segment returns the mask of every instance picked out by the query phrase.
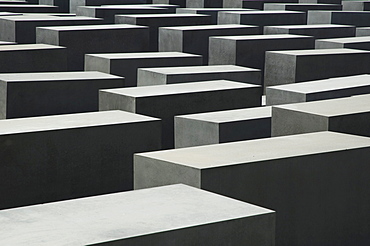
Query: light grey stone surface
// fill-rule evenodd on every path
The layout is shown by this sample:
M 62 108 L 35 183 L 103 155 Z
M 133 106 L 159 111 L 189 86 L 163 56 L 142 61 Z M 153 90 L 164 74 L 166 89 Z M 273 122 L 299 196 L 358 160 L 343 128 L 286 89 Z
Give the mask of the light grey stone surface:
M 194 54 L 198 54 L 203 56 L 203 64 L 208 64 L 209 42 L 209 38 L 212 36 L 226 36 L 243 35 L 260 34 L 260 30 L 258 26 L 242 25 L 238 25 L 229 24 L 225 25 L 205 25 L 191 26 L 169 27 L 165 27 L 159 28 L 159 51 L 173 51 L 186 52 Z
M 149 32 L 148 27 L 142 26 L 122 24 L 124 25 L 96 25 L 74 26 L 41 27 L 36 29 L 37 39 L 37 43 L 44 43 L 64 46 L 67 47 L 68 57 L 68 67 L 70 71 L 84 70 L 84 58 L 85 54 L 90 53 L 126 52 L 137 52 L 148 51 L 149 47 Z
M 142 68 L 138 70 L 138 80 L 137 82 L 138 86 L 163 85 L 168 84 L 181 83 L 212 80 L 218 80 L 222 79 L 241 82 L 253 84 L 261 85 L 261 71 L 258 69 L 236 66 L 232 65 L 216 65 L 212 66 L 198 66 L 176 67 L 150 68 Z
M 245 11 L 249 9 L 237 8 L 215 8 L 211 7 L 213 8 L 178 8 L 176 9 L 176 13 L 182 13 L 197 14 L 201 14 L 210 15 L 212 18 L 212 24 L 217 24 L 218 22 L 218 16 L 219 12 L 224 11 Z
M 148 0 L 68 0 L 70 3 L 70 12 L 72 13 L 76 13 L 77 7 L 80 6 L 98 6 L 112 4 L 116 5 L 127 4 L 143 4 L 148 3 Z
M 353 76 L 335 78 L 291 84 L 266 87 L 266 99 L 267 105 L 273 105 L 295 103 L 331 99 L 345 97 L 362 94 L 370 94 L 370 75 L 359 75 Z
M 325 49 L 336 48 L 334 49 L 341 48 L 347 48 L 365 50 L 370 50 L 370 36 L 364 36 L 362 37 L 354 37 L 326 39 L 317 40 L 315 41 L 315 45 L 316 49 Z
M 258 107 L 253 108 L 223 111 L 177 116 L 175 118 L 175 148 L 180 148 L 231 142 L 254 139 L 271 137 L 271 107 Z
M 177 5 L 182 8 L 185 8 L 186 6 L 186 0 L 152 0 L 152 3 L 155 4 L 170 4 Z
M 8 208 L 94 195 L 129 190 L 133 188 L 133 154 L 139 152 L 160 150 L 160 123 L 158 119 L 120 111 L 111 111 L 77 114 L 4 120 L 0 120 L 0 150 L 1 158 L 0 171 L 1 175 L 0 184 L 0 194 L 4 199 L 0 199 L 0 209 Z
M 357 245 L 366 246 L 370 239 L 368 223 L 370 216 L 368 212 L 370 208 L 370 180 L 368 176 L 370 169 L 368 162 L 370 150 L 370 138 L 329 132 L 307 134 L 261 139 L 172 150 L 138 154 L 134 156 L 135 189 L 177 183 L 182 183 L 269 208 L 277 211 L 276 245 L 300 245 L 304 246 L 319 245 Z
M 340 4 L 328 4 L 308 3 L 265 3 L 264 6 L 264 10 L 279 10 L 300 11 L 307 12 L 310 10 L 338 10 L 338 11 L 342 10 L 342 5 Z
M 99 102 L 99 106 L 100 110 L 110 110 L 117 109 L 145 115 L 155 117 L 162 119 L 162 147 L 168 149 L 174 147 L 174 116 L 180 115 L 243 108 L 261 106 L 261 86 L 223 80 L 212 81 L 189 83 L 131 88 L 103 90 L 100 91 Z
M 98 97 L 99 89 L 119 88 L 124 86 L 124 79 L 120 77 L 99 72 L 56 72 L 52 73 L 22 73 L 0 74 L 0 95 L 6 102 L 0 104 L 0 118 L 13 118 L 61 114 L 83 112 L 98 111 Z
M 310 11 L 308 12 L 307 23 L 310 24 L 336 24 L 353 25 L 359 27 L 365 27 L 369 26 L 370 15 L 370 11 Z
M 255 25 L 260 26 L 262 31 L 264 26 L 279 25 L 295 25 L 306 24 L 306 13 L 298 11 L 269 11 L 244 11 L 236 12 L 238 11 L 229 12 L 225 11 L 219 13 L 219 17 L 218 24 L 238 24 Z
M 1 4 L 0 7 L 0 12 L 4 12 L 24 13 L 54 13 L 59 12 L 59 10 L 57 6 L 40 5 L 36 4 Z M 29 1 L 28 1 L 29 3 L 31 2 Z
M 298 0 L 298 3 L 302 3 L 305 4 L 309 3 L 318 4 L 342 4 L 342 0 Z
M 39 205 L 0 211 L 0 221 L 2 222 L 0 244 L 5 245 L 28 245 L 32 246 L 53 245 L 95 245 L 99 244 L 110 245 L 147 245 L 166 246 L 179 245 L 183 246 L 200 245 L 238 245 L 267 246 L 274 245 L 275 217 L 274 211 L 187 186 L 179 184 L 164 187 L 135 191 L 125 192 Z
M 120 14 L 138 14 L 171 13 L 175 11 L 171 8 L 166 8 L 165 5 L 163 7 L 155 6 L 150 6 L 142 4 L 142 5 L 113 5 L 106 6 L 108 5 L 98 6 L 83 6 L 77 8 L 77 15 L 95 17 L 99 18 L 103 18 L 106 24 L 115 24 L 115 15 Z
M 2 31 L 0 33 L 0 39 L 6 41 L 10 41 L 20 43 L 18 44 L 35 43 L 36 41 L 36 27 L 49 26 L 57 26 L 64 25 L 62 26 L 77 25 L 86 25 L 99 24 L 103 21 L 100 19 L 88 17 L 69 17 L 71 16 L 64 17 L 45 15 L 21 15 L 19 16 L 12 16 L 4 17 L 0 18 L 0 27 Z
M 31 72 L 36 72 L 67 71 L 67 51 L 65 47 L 43 44 L 22 44 L 18 45 L 0 45 L 0 73 L 8 73 Z
M 356 28 L 356 35 L 357 37 L 366 36 L 370 36 L 370 27 L 358 27 L 360 28 Z
M 356 27 L 348 25 L 328 24 L 317 24 L 315 25 L 298 25 L 268 26 L 264 27 L 264 34 L 290 34 L 303 35 L 312 36 L 317 39 L 329 38 L 352 37 L 356 36 Z
M 140 53 L 121 53 L 99 54 L 88 54 L 85 58 L 85 70 L 90 71 L 98 71 L 112 74 L 125 77 L 125 86 L 130 87 L 137 86 L 137 78 L 138 68 L 156 67 L 183 66 L 189 66 L 202 65 L 202 56 L 178 52 L 142 52 Z
M 265 55 L 266 51 L 276 50 L 303 49 L 314 49 L 314 38 L 309 36 L 286 34 L 281 34 L 279 35 L 258 35 L 236 36 L 214 37 L 210 37 L 209 52 L 209 64 L 212 65 L 232 64 L 242 66 L 260 69 L 264 75 Z
M 150 33 L 150 49 L 153 51 L 157 51 L 159 42 L 158 40 L 159 32 L 159 27 L 174 26 L 183 26 L 204 25 L 208 25 L 212 23 L 211 16 L 198 14 L 138 14 L 136 15 L 116 15 L 115 22 L 119 24 L 128 24 L 148 26 Z
M 189 8 L 222 8 L 223 6 L 223 0 L 186 0 L 186 6 Z
M 343 9 L 343 10 L 348 11 L 369 11 L 370 9 L 370 2 L 368 1 L 342 1 Z
M 360 135 L 370 137 L 370 94 L 365 94 L 365 95 L 319 101 L 273 106 L 272 113 L 272 136 L 277 136 L 297 134 L 321 131 L 332 131 Z
M 370 64 L 370 51 L 351 49 L 319 49 L 315 50 L 303 50 L 281 51 L 266 51 L 265 74 L 264 82 L 266 87 L 267 86 L 286 84 L 322 79 L 370 73 L 370 67 L 367 65 Z

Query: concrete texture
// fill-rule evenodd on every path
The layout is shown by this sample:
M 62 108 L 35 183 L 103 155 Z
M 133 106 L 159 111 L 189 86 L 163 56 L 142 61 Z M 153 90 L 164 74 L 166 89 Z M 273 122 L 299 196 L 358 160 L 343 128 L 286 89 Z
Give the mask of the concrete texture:
M 237 25 L 229 24 L 227 25 L 205 25 L 193 26 L 171 27 L 165 27 L 159 28 L 159 51 L 172 51 L 185 52 L 194 54 L 198 54 L 203 56 L 203 64 L 208 65 L 209 41 L 210 36 L 226 36 L 243 35 L 260 34 L 260 30 L 258 26 L 242 25 Z
M 186 6 L 186 0 L 152 0 L 152 3 L 155 4 L 170 4 L 177 5 L 181 8 L 185 8 Z
M 57 6 L 40 5 L 36 4 L 1 4 L 0 7 L 0 12 L 5 12 L 24 13 L 54 13 L 59 12 L 59 10 Z
M 254 108 L 223 111 L 204 113 L 200 114 L 184 115 L 175 117 L 175 148 L 180 148 L 205 145 L 215 144 L 271 137 L 271 107 L 258 107 Z
M 150 34 L 150 47 L 151 51 L 158 51 L 158 39 L 159 27 L 172 26 L 183 26 L 204 25 L 208 25 L 212 23 L 211 17 L 207 15 L 193 14 L 139 14 L 135 15 L 116 15 L 115 22 L 119 24 L 128 24 L 148 26 Z
M 265 3 L 264 6 L 264 10 L 279 10 L 300 11 L 307 12 L 310 10 L 336 10 L 341 11 L 342 9 L 342 5 L 340 4 L 328 4 L 308 3 Z
M 115 24 L 115 15 L 120 14 L 147 14 L 172 13 L 175 11 L 171 8 L 166 8 L 165 5 L 162 7 L 149 6 L 144 4 L 142 5 L 127 5 L 105 6 L 106 5 L 100 6 L 83 6 L 77 8 L 77 15 L 94 17 L 103 19 L 105 24 Z
M 43 44 L 23 44 L 19 45 L 0 45 L 0 73 L 9 73 L 32 72 L 36 72 L 67 71 L 67 51 L 65 47 Z
M 365 95 L 334 99 L 292 104 L 273 106 L 272 113 L 272 136 L 277 136 L 297 134 L 321 131 L 333 131 L 370 137 L 370 110 L 369 106 L 370 102 L 370 94 L 365 94 Z
M 316 40 L 315 45 L 316 49 L 326 49 L 335 48 L 333 49 L 344 48 L 356 49 L 365 50 L 370 50 L 370 36 L 365 36 L 363 37 L 354 37 L 330 39 L 326 39 Z
M 99 72 L 56 72 L 52 73 L 24 73 L 0 74 L 0 94 L 2 98 L 5 98 L 5 102 L 0 104 L 0 118 L 13 118 L 62 114 L 94 111 L 98 111 L 98 95 L 99 89 L 107 89 L 124 87 L 124 79 L 120 77 Z
M 186 0 L 186 6 L 189 8 L 222 8 L 223 6 L 223 0 Z
M 70 8 L 70 4 L 69 0 L 39 0 L 39 4 L 42 5 L 46 5 L 57 6 L 60 12 L 67 13 L 69 13 Z
M 140 52 L 149 50 L 149 32 L 148 27 L 143 26 L 129 25 L 122 24 L 124 25 L 96 25 L 74 26 L 44 27 L 37 28 L 37 43 L 45 43 L 64 46 L 67 47 L 68 57 L 68 68 L 72 71 L 84 70 L 84 58 L 85 54 L 90 53 L 126 52 Z
M 282 51 L 270 51 L 266 52 L 265 74 L 265 86 L 268 86 L 286 84 L 323 79 L 370 73 L 370 67 L 367 65 L 370 64 L 370 51 L 366 51 L 353 49 L 318 49 L 316 50 L 304 50 Z
M 246 11 L 249 9 L 237 8 L 177 8 L 176 11 L 176 13 L 182 14 L 180 13 L 196 14 L 200 14 L 209 15 L 212 17 L 212 23 L 210 24 L 217 24 L 218 22 L 218 16 L 219 12 L 224 11 Z
M 366 36 L 370 36 L 370 27 L 359 27 L 361 28 L 356 28 L 356 35 L 357 37 Z
M 66 0 L 70 2 L 70 12 L 72 13 L 76 13 L 77 7 L 80 6 L 96 6 L 112 4 L 115 5 L 125 4 L 123 5 L 130 4 L 144 4 L 148 3 L 148 0 Z
M 238 245 L 267 246 L 274 245 L 275 215 L 273 211 L 201 190 L 180 184 L 169 186 L 136 191 L 125 192 L 39 205 L 0 211 L 0 220 L 4 226 L 0 229 L 2 236 L 0 240 L 1 245 L 21 245 L 26 244 L 31 246 L 54 245 L 138 245 L 171 246 L 175 244 L 181 246 L 200 245 Z
M 0 166 L 1 177 L 0 182 L 0 196 L 5 198 L 0 200 L 0 209 L 29 205 L 108 193 L 129 190 L 133 189 L 133 154 L 139 152 L 160 150 L 160 120 L 153 118 L 120 111 L 111 111 L 109 112 L 100 112 L 16 119 L 0 120 L 0 153 L 2 158 Z M 0 230 L 4 229 L 3 225 Z
M 277 211 L 276 245 L 299 245 L 303 246 L 322 245 L 356 245 L 367 246 L 370 239 L 369 231 L 370 187 L 370 180 L 368 176 L 370 169 L 368 162 L 370 150 L 370 138 L 327 132 L 305 134 L 271 138 L 180 149 L 139 154 L 134 156 L 135 189 L 177 183 L 182 183 L 269 208 Z
M 290 84 L 266 87 L 266 99 L 267 105 L 273 105 L 294 103 L 305 102 L 337 98 L 346 97 L 363 94 L 370 94 L 370 75 L 359 75 L 353 76 L 335 78 L 292 84 Z
M 210 37 L 209 52 L 209 65 L 235 64 L 236 65 L 254 68 L 261 69 L 263 77 L 265 69 L 264 67 L 265 63 L 265 52 L 273 50 L 306 49 L 314 49 L 314 38 L 309 36 L 286 34 L 282 34 L 278 35 L 258 35 L 236 36 L 214 37 Z
M 138 86 L 160 85 L 191 82 L 213 80 L 226 80 L 235 81 L 253 84 L 261 85 L 261 71 L 258 69 L 249 68 L 231 65 L 216 65 L 212 66 L 198 66 L 176 67 L 150 68 L 142 68 L 138 70 Z
M 348 11 L 369 11 L 370 9 L 370 2 L 366 1 L 344 1 L 342 2 L 343 8 L 343 10 Z
M 370 11 L 310 11 L 308 12 L 307 23 L 310 24 L 336 24 L 353 25 L 359 27 L 365 27 L 369 26 L 370 15 Z
M 202 56 L 177 52 L 142 52 L 140 53 L 122 53 L 100 54 L 88 54 L 85 58 L 85 70 L 90 71 L 98 71 L 112 74 L 125 77 L 125 86 L 130 87 L 137 86 L 137 72 L 138 68 L 156 67 L 183 66 L 187 66 L 202 65 Z
M 0 33 L 0 40 L 15 42 L 20 43 L 18 44 L 35 43 L 36 41 L 36 28 L 44 26 L 57 26 L 82 25 L 86 25 L 99 24 L 103 21 L 100 19 L 88 17 L 69 17 L 71 16 L 64 17 L 45 15 L 41 16 L 25 15 L 19 16 L 12 16 L 4 17 L 0 18 L 0 27 L 2 31 Z
M 162 147 L 168 149 L 174 147 L 174 116 L 180 115 L 243 108 L 261 106 L 261 86 L 243 83 L 221 80 L 219 81 L 212 81 L 189 83 L 131 88 L 104 90 L 100 90 L 99 103 L 100 110 L 110 110 L 117 109 L 159 118 L 162 119 Z
M 342 4 L 342 0 L 298 0 L 298 3 L 301 3 L 305 4 L 309 3 L 316 4 Z
M 289 26 L 291 25 L 277 26 L 266 26 L 264 29 L 264 34 L 290 34 L 303 35 L 312 36 L 316 39 L 330 38 L 353 37 L 356 35 L 356 27 L 348 25 L 326 24 L 317 24 L 315 25 L 297 25 Z
M 219 17 L 218 24 L 240 24 L 253 25 L 260 26 L 262 32 L 264 26 L 279 25 L 295 25 L 306 24 L 306 13 L 297 11 L 242 11 L 238 12 L 234 11 L 232 12 L 220 12 Z

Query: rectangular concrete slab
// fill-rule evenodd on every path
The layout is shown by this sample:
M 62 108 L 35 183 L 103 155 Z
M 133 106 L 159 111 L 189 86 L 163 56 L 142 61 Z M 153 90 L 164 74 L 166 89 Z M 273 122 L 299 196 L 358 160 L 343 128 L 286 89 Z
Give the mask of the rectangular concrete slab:
M 315 25 L 295 25 L 273 26 L 266 26 L 264 29 L 264 34 L 290 34 L 303 35 L 312 36 L 317 39 L 330 38 L 353 37 L 356 35 L 356 27 L 348 25 L 326 24 L 317 24 Z
M 85 70 L 90 71 L 98 71 L 112 74 L 125 77 L 125 86 L 130 87 L 137 86 L 137 72 L 138 68 L 157 67 L 164 67 L 191 66 L 202 65 L 202 57 L 203 56 L 178 52 L 142 52 L 138 53 L 119 53 L 97 54 L 87 54 L 85 57 Z
M 359 27 L 365 27 L 369 26 L 370 15 L 370 11 L 309 11 L 308 14 L 307 19 L 307 23 L 310 24 L 336 24 L 353 25 Z
M 16 42 L 20 44 L 31 43 L 36 43 L 36 27 L 47 26 L 57 26 L 64 25 L 62 26 L 74 25 L 86 25 L 99 24 L 103 21 L 100 19 L 88 17 L 77 17 L 69 16 L 65 17 L 45 15 L 22 15 L 18 16 L 12 16 L 4 17 L 0 18 L 0 27 L 2 31 L 0 33 L 0 40 Z
M 22 44 L 18 45 L 0 45 L 0 73 L 9 73 L 32 72 L 36 72 L 67 71 L 67 51 L 65 47 L 58 46 L 45 44 Z
M 366 1 L 344 1 L 342 2 L 343 8 L 343 10 L 348 11 L 369 11 L 370 9 L 370 2 Z
M 44 43 L 64 46 L 67 47 L 68 55 L 68 68 L 72 71 L 84 70 L 84 58 L 85 54 L 90 53 L 126 52 L 141 52 L 149 50 L 149 31 L 147 27 L 134 25 L 120 24 L 122 25 L 96 25 L 74 26 L 41 27 L 36 29 L 37 38 L 37 43 Z
M 197 244 L 208 245 L 239 245 L 266 246 L 274 244 L 275 217 L 274 211 L 187 186 L 179 184 L 164 187 L 119 193 L 25 207 L 0 211 L 0 221 L 3 225 L 0 231 L 2 235 L 0 243 L 4 245 L 21 245 L 25 244 L 33 246 L 50 245 L 96 245 L 100 244 L 109 245 L 151 245 L 166 246 L 175 245 L 188 246 Z
M 308 3 L 265 3 L 264 6 L 264 10 L 281 10 L 296 11 L 300 11 L 307 12 L 310 10 L 342 10 L 342 5 L 340 4 L 328 4 Z
M 235 110 L 221 111 L 197 114 L 177 116 L 175 118 L 175 148 L 180 148 L 205 145 L 239 141 L 271 137 L 271 107 L 257 107 L 255 108 L 241 109 Z
M 108 110 L 117 109 L 159 118 L 162 119 L 162 147 L 168 149 L 174 147 L 174 116 L 178 115 L 216 111 L 261 106 L 261 86 L 223 80 L 211 81 L 165 85 L 118 89 L 104 90 L 100 90 L 99 103 L 100 110 Z
M 355 37 L 341 38 L 325 39 L 317 40 L 315 41 L 315 45 L 316 49 L 325 49 L 336 48 L 334 49 L 341 48 L 359 49 L 362 50 L 370 50 L 370 36 L 365 36 L 361 37 Z
M 176 9 L 176 13 L 184 13 L 197 14 L 201 14 L 210 15 L 212 18 L 212 24 L 218 24 L 218 16 L 219 12 L 224 11 L 245 11 L 249 9 L 237 8 L 192 8 L 186 7 L 188 8 L 178 8 Z
M 229 36 L 242 35 L 261 34 L 259 27 L 255 26 L 245 25 L 237 25 L 229 24 L 227 25 L 203 25 L 193 26 L 171 27 L 165 27 L 159 28 L 159 51 L 172 51 L 185 52 L 194 54 L 198 54 L 203 56 L 203 64 L 208 65 L 209 41 L 210 36 Z
M 150 34 L 150 45 L 151 51 L 158 51 L 158 39 L 159 27 L 176 26 L 183 26 L 204 25 L 208 25 L 212 24 L 211 16 L 198 14 L 138 14 L 136 15 L 116 15 L 115 19 L 115 23 L 120 24 L 127 24 L 148 26 Z
M 152 0 L 152 3 L 155 4 L 162 4 L 160 3 L 166 4 L 170 4 L 177 5 L 181 8 L 185 8 L 186 6 L 186 0 Z
M 368 162 L 370 151 L 370 138 L 329 132 L 314 133 L 212 145 L 146 153 L 136 154 L 134 162 L 135 184 L 135 189 L 177 183 L 182 183 L 266 207 L 277 211 L 276 245 L 349 245 L 353 244 L 365 246 L 369 240 L 368 227 L 370 203 L 369 191 L 370 183 L 368 176 L 370 169 Z
M 0 209 L 15 207 L 87 196 L 129 190 L 133 188 L 133 153 L 156 150 L 160 150 L 160 120 L 153 118 L 120 111 L 87 113 L 4 120 L 0 120 L 0 152 L 2 159 L 0 166 L 0 196 L 4 198 L 0 200 Z
M 370 75 L 359 75 L 353 76 L 335 78 L 291 84 L 266 87 L 266 101 L 267 105 L 271 105 L 286 104 L 304 102 L 331 99 L 363 94 L 370 94 Z
M 365 94 L 365 95 L 342 98 L 309 102 L 273 106 L 272 113 L 272 136 L 277 136 L 297 134 L 321 131 L 333 131 L 370 137 L 370 94 Z
M 370 64 L 370 51 L 359 50 L 355 49 L 317 49 L 315 50 L 303 50 L 281 51 L 266 51 L 265 74 L 264 82 L 266 87 L 267 86 L 286 84 L 323 79 L 334 77 L 340 77 L 354 75 L 365 74 L 370 73 L 370 67 L 367 65 Z
M 198 66 L 176 67 L 150 68 L 140 68 L 138 71 L 138 86 L 160 85 L 191 82 L 213 80 L 219 80 L 221 79 L 235 81 L 261 85 L 261 71 L 258 69 L 244 67 L 231 65 L 215 65 L 211 66 Z
M 370 36 L 370 27 L 359 27 L 357 28 L 356 29 L 356 35 L 357 37 L 366 36 Z
M 0 12 L 5 12 L 24 13 L 54 13 L 59 12 L 59 10 L 57 6 L 40 5 L 36 4 L 0 4 Z
M 80 6 L 96 6 L 112 4 L 115 5 L 119 5 L 138 4 L 144 4 L 148 3 L 148 0 L 68 0 L 70 3 L 70 12 L 72 13 L 76 13 L 77 7 Z
M 49 73 L 24 73 L 0 74 L 0 94 L 4 102 L 0 104 L 0 118 L 13 118 L 62 114 L 94 111 L 98 111 L 98 95 L 99 89 L 119 88 L 124 87 L 124 78 L 99 72 L 59 72 Z

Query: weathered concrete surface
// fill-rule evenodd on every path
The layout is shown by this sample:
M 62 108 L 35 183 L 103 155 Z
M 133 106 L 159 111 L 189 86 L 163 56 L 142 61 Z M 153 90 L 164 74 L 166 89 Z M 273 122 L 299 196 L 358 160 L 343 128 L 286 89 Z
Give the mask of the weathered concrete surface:
M 333 49 L 342 48 L 358 49 L 363 50 L 370 50 L 370 36 L 365 36 L 361 37 L 354 37 L 330 39 L 325 39 L 317 40 L 315 41 L 315 45 L 316 49 L 326 49 L 335 48 Z
M 370 15 L 370 11 L 309 11 L 308 14 L 307 19 L 307 23 L 310 24 L 336 24 L 353 25 L 359 27 L 367 27 L 369 24 Z
M 183 185 L 179 184 L 170 186 L 98 196 L 0 211 L 1 233 L 0 244 L 5 245 L 28 245 L 32 246 L 53 245 L 133 245 L 142 246 L 146 245 L 165 246 L 178 245 L 182 246 L 199 245 L 238 245 L 267 246 L 274 245 L 275 223 L 275 215 L 274 211 Z

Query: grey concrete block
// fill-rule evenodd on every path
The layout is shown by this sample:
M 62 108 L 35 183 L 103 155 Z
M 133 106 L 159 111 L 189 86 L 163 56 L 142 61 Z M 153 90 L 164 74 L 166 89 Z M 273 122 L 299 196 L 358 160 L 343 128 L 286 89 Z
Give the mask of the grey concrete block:
M 230 24 L 226 25 L 209 25 L 170 27 L 165 27 L 159 28 L 159 51 L 176 51 L 202 55 L 203 57 L 203 63 L 204 65 L 208 64 L 209 42 L 209 38 L 212 36 L 220 36 L 243 35 L 260 34 L 260 30 L 258 26 L 242 25 L 237 25 Z
M 148 0 L 68 0 L 70 3 L 70 12 L 72 13 L 76 13 L 78 6 L 98 6 L 112 4 L 116 5 L 127 4 L 143 4 L 148 3 Z
M 370 180 L 368 176 L 370 169 L 368 162 L 370 149 L 370 138 L 327 132 L 305 134 L 271 138 L 180 149 L 139 154 L 134 157 L 135 189 L 177 183 L 183 183 L 237 199 L 273 209 L 277 212 L 276 245 L 300 245 L 304 246 L 319 245 L 356 245 L 367 246 L 370 239 L 368 223 L 370 216 L 368 212 L 370 208 Z
M 162 85 L 180 83 L 216 80 L 228 80 L 247 83 L 261 85 L 261 71 L 258 69 L 229 65 L 216 65 L 212 66 L 198 66 L 176 67 L 150 68 L 142 68 L 138 70 L 138 78 L 137 82 L 138 86 Z
M 289 26 L 291 25 L 279 26 L 266 26 L 264 29 L 264 34 L 292 34 L 312 36 L 317 39 L 321 38 L 329 38 L 352 37 L 356 35 L 356 27 L 348 25 L 326 24 L 317 24 L 315 25 L 297 25 Z
M 130 24 L 148 26 L 150 33 L 150 49 L 153 51 L 158 51 L 158 39 L 159 27 L 170 26 L 183 26 L 204 25 L 208 25 L 212 23 L 211 16 L 206 15 L 194 14 L 138 14 L 136 15 L 116 15 L 116 23 L 123 24 Z
M 182 8 L 185 8 L 186 6 L 186 0 L 152 0 L 152 3 L 155 4 L 170 4 L 177 5 Z
M 231 64 L 260 69 L 264 75 L 265 54 L 267 51 L 274 50 L 303 49 L 310 49 L 314 48 L 314 37 L 288 34 L 287 34 L 283 34 L 279 35 L 259 35 L 237 36 L 213 37 L 210 38 L 209 47 L 209 65 L 221 65 Z
M 105 24 L 115 24 L 115 15 L 120 14 L 148 14 L 171 13 L 175 12 L 171 8 L 159 7 L 144 5 L 128 5 L 106 6 L 82 6 L 77 8 L 77 15 L 84 16 L 94 17 L 103 19 Z
M 39 4 L 44 5 L 58 6 L 59 12 L 69 13 L 70 8 L 70 4 L 69 0 L 39 0 Z
M 175 119 L 175 148 L 179 148 L 215 144 L 271 137 L 271 107 L 258 107 L 254 108 L 242 109 L 188 115 L 176 116 Z
M 341 0 L 298 0 L 298 3 L 302 3 L 305 4 L 309 3 L 316 4 L 342 4 L 343 1 Z
M 272 136 L 277 136 L 297 134 L 321 131 L 333 131 L 370 137 L 370 110 L 369 106 L 370 102 L 370 94 L 365 94 L 365 95 L 309 102 L 273 106 L 272 113 Z
M 300 25 L 306 24 L 306 13 L 297 11 L 244 11 L 236 12 L 238 11 L 228 12 L 219 12 L 219 17 L 218 24 L 237 24 L 256 25 L 260 27 L 262 31 L 264 26 L 279 25 Z
M 359 27 L 365 27 L 369 26 L 370 16 L 370 11 L 310 11 L 308 12 L 307 23 L 310 24 L 336 24 L 353 25 Z
M 6 41 L 16 42 L 20 44 L 32 43 L 36 43 L 36 27 L 53 26 L 57 26 L 61 25 L 65 26 L 74 25 L 86 25 L 99 24 L 103 21 L 100 19 L 88 17 L 64 17 L 44 15 L 39 16 L 27 15 L 22 15 L 20 16 L 12 16 L 4 17 L 0 18 L 0 27 L 2 31 L 0 33 L 0 39 Z
M 304 50 L 282 51 L 270 51 L 266 52 L 265 72 L 265 86 L 279 85 L 314 80 L 331 78 L 370 73 L 370 67 L 367 65 L 370 64 L 370 51 L 351 49 L 319 49 L 315 50 Z
M 177 52 L 143 52 L 139 53 L 122 53 L 100 54 L 88 54 L 85 58 L 85 71 L 98 71 L 116 75 L 125 77 L 125 86 L 130 87 L 137 86 L 137 73 L 138 68 L 159 67 L 167 67 L 171 66 L 175 67 L 180 66 L 191 66 L 202 65 L 202 56 Z
M 11 73 L 32 72 L 36 72 L 67 71 L 67 51 L 65 47 L 43 44 L 23 44 L 19 45 L 0 45 L 0 73 Z
M 124 87 L 124 79 L 120 77 L 99 72 L 57 72 L 52 73 L 26 73 L 0 74 L 0 95 L 5 101 L 0 108 L 0 118 L 13 118 L 62 114 L 94 111 L 98 111 L 98 95 L 99 89 L 119 88 Z
M 24 0 L 18 0 L 20 1 L 14 0 L 1 0 L 0 3 L 1 4 L 30 4 Z
M 175 244 L 180 246 L 203 245 L 236 245 L 267 246 L 274 245 L 275 229 L 275 215 L 274 211 L 183 185 L 179 184 L 170 186 L 143 190 L 118 193 L 26 207 L 0 211 L 0 219 L 3 223 L 0 244 L 5 245 L 15 245 L 26 244 L 31 246 L 54 245 L 96 245 L 100 244 L 109 245 L 131 245 L 142 246 L 146 245 L 161 246 L 170 246 Z
M 84 58 L 85 54 L 90 53 L 124 52 L 135 52 L 148 51 L 149 47 L 149 31 L 147 27 L 132 25 L 86 25 L 84 26 L 70 26 L 48 27 L 41 27 L 36 29 L 37 39 L 37 43 L 45 43 L 59 45 L 67 47 L 68 55 L 68 64 L 69 70 L 84 70 Z
M 0 168 L 1 172 L 0 191 L 1 197 L 7 197 L 0 200 L 1 209 L 94 195 L 129 190 L 133 189 L 133 154 L 138 152 L 160 150 L 160 129 L 161 125 L 158 119 L 120 111 L 111 111 L 109 112 L 100 112 L 4 120 L 0 121 L 0 150 L 2 158 Z
M 343 9 L 345 11 L 369 11 L 370 9 L 370 2 L 366 1 L 342 1 Z
M 366 36 L 370 36 L 370 27 L 358 27 L 360 28 L 356 28 L 356 35 L 357 37 Z
M 342 10 L 342 5 L 340 4 L 328 4 L 308 3 L 265 3 L 264 6 L 264 10 L 279 10 L 300 11 L 307 12 L 310 10 L 338 10 L 338 11 Z
M 233 109 L 260 106 L 262 92 L 260 86 L 223 80 L 211 81 L 190 83 L 167 85 L 152 86 L 132 88 L 101 90 L 99 98 L 99 106 L 100 110 L 108 110 L 117 109 L 150 116 L 162 119 L 162 147 L 166 149 L 174 148 L 174 116 L 179 115 Z
M 330 39 L 324 39 L 316 40 L 315 45 L 316 49 L 320 49 L 341 48 L 349 48 L 353 49 L 370 50 L 370 36 L 365 36 L 363 37 L 354 37 Z
M 370 94 L 370 75 L 356 75 L 358 76 L 353 76 L 334 78 L 329 79 L 298 83 L 266 87 L 266 99 L 267 105 L 271 105 L 286 104 L 321 100 L 345 97 L 362 94 Z
M 14 42 L 4 41 L 0 41 L 0 45 L 8 45 L 17 44 Z
M 212 18 L 212 23 L 210 24 L 217 24 L 218 22 L 218 16 L 219 12 L 224 11 L 245 11 L 248 9 L 238 8 L 177 8 L 176 11 L 176 13 L 182 13 L 195 14 L 199 14 L 210 15 Z
M 59 8 L 56 6 L 41 5 L 35 4 L 1 4 L 0 7 L 0 12 L 5 12 L 24 13 L 54 13 L 59 12 Z
M 223 6 L 223 0 L 186 0 L 186 6 L 189 8 L 222 8 Z

